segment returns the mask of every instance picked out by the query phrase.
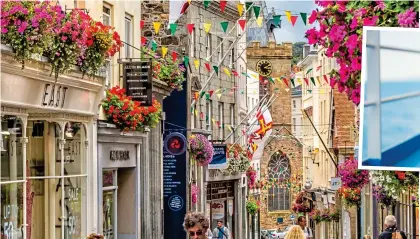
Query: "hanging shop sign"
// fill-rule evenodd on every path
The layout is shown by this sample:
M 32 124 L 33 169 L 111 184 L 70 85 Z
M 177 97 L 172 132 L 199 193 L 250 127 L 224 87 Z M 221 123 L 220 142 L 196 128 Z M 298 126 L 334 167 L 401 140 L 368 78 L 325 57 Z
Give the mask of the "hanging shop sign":
M 187 142 L 186 138 L 183 134 L 176 132 L 177 133 L 172 133 L 168 135 L 165 139 L 164 143 L 164 147 L 167 152 L 172 155 L 180 155 L 184 153 L 185 153 L 186 149 Z
M 140 102 L 142 106 L 152 106 L 152 69 L 150 61 L 143 61 L 141 62 L 127 62 L 123 63 L 123 71 L 124 87 L 126 90 L 126 95 L 132 97 L 132 100 Z
M 332 177 L 331 180 L 331 190 L 338 190 L 341 186 L 341 178 L 339 177 Z
M 208 164 L 208 169 L 225 169 L 228 167 L 226 153 L 226 149 L 227 149 L 226 145 L 213 145 L 214 151 L 213 159 L 209 165 Z

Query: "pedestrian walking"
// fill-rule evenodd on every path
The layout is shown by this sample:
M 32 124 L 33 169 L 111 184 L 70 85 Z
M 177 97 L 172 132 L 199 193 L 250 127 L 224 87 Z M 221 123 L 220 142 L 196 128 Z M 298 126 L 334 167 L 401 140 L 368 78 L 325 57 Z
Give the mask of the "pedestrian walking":
M 300 229 L 304 232 L 305 238 L 306 239 L 310 239 L 314 238 L 313 234 L 312 229 L 306 226 L 307 225 L 306 220 L 307 219 L 303 216 L 299 216 L 301 217 L 298 217 L 298 225 L 302 228 Z
M 389 215 L 387 216 L 386 216 L 384 224 L 385 228 L 384 232 L 383 232 L 379 235 L 379 239 L 407 239 L 407 238 L 404 232 L 402 231 L 397 230 L 397 221 L 394 215 Z
M 365 239 L 371 239 L 371 236 L 370 235 L 366 235 L 362 238 Z
M 290 228 L 285 237 L 285 239 L 306 239 L 306 237 L 303 231 L 300 226 L 296 225 Z
M 207 239 L 206 235 L 207 231 L 209 228 L 209 220 L 205 217 L 203 213 L 199 212 L 189 212 L 191 213 L 187 213 L 184 219 L 184 229 L 188 234 L 190 239 Z
M 213 238 L 213 234 L 210 228 L 208 228 L 206 234 L 207 239 L 212 239 Z
M 213 234 L 213 238 L 222 239 L 230 239 L 229 235 L 230 237 L 229 229 L 223 225 L 223 221 L 219 220 L 217 223 L 217 227 L 214 229 Z

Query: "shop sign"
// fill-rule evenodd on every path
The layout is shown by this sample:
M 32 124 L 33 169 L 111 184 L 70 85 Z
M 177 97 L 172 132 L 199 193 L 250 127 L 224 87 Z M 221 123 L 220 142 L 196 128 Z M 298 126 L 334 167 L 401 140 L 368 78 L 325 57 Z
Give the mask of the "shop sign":
M 56 85 L 57 84 L 45 84 L 42 100 L 41 105 L 45 107 L 63 108 L 65 102 L 67 90 L 68 90 L 68 87 Z
M 186 149 L 187 142 L 186 138 L 183 134 L 179 133 L 175 132 L 177 133 L 172 133 L 168 135 L 165 139 L 164 143 L 164 147 L 167 152 L 172 155 L 180 155 L 184 153 L 185 153 Z
M 124 87 L 126 90 L 126 94 L 131 97 L 135 101 L 140 102 L 142 106 L 152 106 L 152 72 L 151 61 L 143 61 L 141 62 L 129 62 L 123 63 L 123 71 Z
M 101 163 L 103 168 L 110 168 L 131 167 L 136 167 L 136 146 L 133 144 L 111 143 L 98 143 L 98 152 Z
M 226 153 L 226 145 L 213 145 L 214 151 L 214 153 L 213 158 L 211 162 L 208 166 L 208 169 L 225 169 L 228 167 Z
M 130 155 L 128 150 L 111 150 L 110 153 L 110 160 L 113 161 L 125 161 L 130 160 Z
M 331 180 L 331 190 L 338 190 L 341 186 L 341 178 L 339 177 L 332 177 Z
M 211 208 L 212 206 L 212 216 L 213 220 L 223 219 L 225 215 L 224 203 L 223 202 L 221 203 L 212 203 Z

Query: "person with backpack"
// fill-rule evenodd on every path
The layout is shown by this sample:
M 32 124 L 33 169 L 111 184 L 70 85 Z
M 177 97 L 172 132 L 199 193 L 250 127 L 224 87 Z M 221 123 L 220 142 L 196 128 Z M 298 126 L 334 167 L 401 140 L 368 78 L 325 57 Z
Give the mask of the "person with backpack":
M 220 219 L 217 223 L 217 227 L 214 229 L 213 234 L 213 238 L 222 239 L 230 239 L 229 234 L 230 236 L 228 228 L 223 225 L 223 221 L 221 220 Z
M 311 228 L 310 230 L 310 228 L 305 225 L 307 225 L 305 216 L 299 216 L 298 219 L 298 224 L 301 228 L 303 231 L 305 235 L 305 238 L 308 239 L 312 239 L 314 238 L 313 233 Z
M 394 215 L 389 215 L 387 216 L 386 216 L 384 224 L 385 228 L 384 232 L 383 232 L 379 235 L 379 239 L 407 239 L 407 238 L 404 232 L 402 231 L 397 230 L 397 221 Z

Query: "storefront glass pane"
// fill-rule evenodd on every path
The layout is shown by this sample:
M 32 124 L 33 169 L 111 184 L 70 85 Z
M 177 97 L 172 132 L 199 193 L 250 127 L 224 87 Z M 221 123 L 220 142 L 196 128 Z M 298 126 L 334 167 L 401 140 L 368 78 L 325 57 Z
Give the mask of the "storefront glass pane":
M 117 186 L 115 184 L 115 170 L 103 170 L 102 180 L 103 182 L 103 187 Z
M 234 225 L 233 226 L 234 210 L 234 200 L 231 199 L 227 201 L 228 205 L 227 206 L 227 221 L 226 225 L 232 234 L 233 229 Z
M 76 123 L 72 122 L 66 124 L 65 131 L 65 135 L 64 158 L 64 175 L 77 175 L 84 174 L 85 150 L 83 141 L 85 140 L 85 134 L 83 126 L 81 123 Z
M 1 193 L 1 206 L 0 210 L 1 222 L 1 238 L 10 239 L 23 239 L 23 226 L 22 228 L 23 220 L 23 184 L 21 183 L 19 184 L 6 184 L 0 185 Z
M 86 206 L 84 198 L 86 194 L 85 188 L 85 178 L 77 177 L 79 178 L 65 178 L 65 206 L 64 210 L 66 219 L 63 224 L 65 229 L 65 239 L 79 239 L 84 238 L 84 235 L 86 235 L 86 219 Z
M 23 168 L 22 145 L 20 141 L 22 134 L 22 128 L 21 121 L 17 117 L 11 116 L 2 116 L 1 119 L 1 129 L 2 141 L 0 147 L 1 154 L 0 171 L 0 181 L 4 182 L 7 181 L 14 181 L 23 179 Z
M 47 123 L 43 121 L 29 121 L 27 129 L 28 142 L 27 147 L 27 155 L 28 165 L 30 169 L 28 176 L 35 177 L 49 175 L 46 169 L 46 163 L 47 161 L 45 151 L 46 144 L 44 136 L 48 136 L 49 129 Z
M 217 225 L 217 221 L 222 220 L 226 227 L 226 218 L 225 214 L 226 208 L 226 201 L 216 201 L 212 203 L 211 208 L 212 219 L 211 224 L 212 228 L 215 228 Z
M 115 193 L 114 189 L 110 191 L 104 191 L 103 194 L 103 214 L 102 219 L 103 217 L 103 231 L 104 239 L 114 239 L 115 221 L 115 213 L 117 212 L 114 212 L 115 206 L 114 201 Z

